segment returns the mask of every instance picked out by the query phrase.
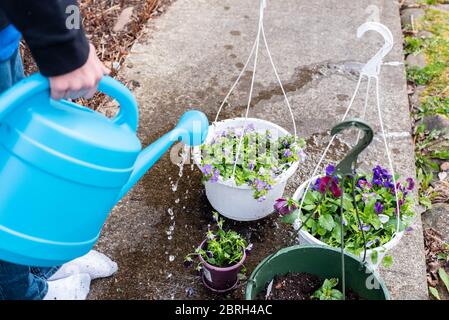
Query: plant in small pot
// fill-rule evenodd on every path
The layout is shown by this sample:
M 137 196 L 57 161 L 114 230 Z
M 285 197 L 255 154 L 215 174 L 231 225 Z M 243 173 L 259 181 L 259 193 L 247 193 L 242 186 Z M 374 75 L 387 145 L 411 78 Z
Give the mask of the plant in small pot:
M 292 199 L 278 199 L 275 207 L 285 222 L 293 223 L 296 229 L 302 227 L 299 231 L 299 237 L 300 243 L 327 245 L 334 247 L 341 247 L 341 197 L 343 193 L 343 206 L 344 244 L 345 250 L 356 255 L 363 257 L 366 242 L 366 260 L 375 267 L 382 261 L 386 267 L 392 264 L 392 256 L 385 256 L 386 252 L 399 242 L 404 232 L 411 224 L 415 216 L 412 192 L 414 188 L 414 180 L 408 177 L 404 183 L 398 182 L 395 187 L 393 178 L 388 170 L 377 165 L 370 173 L 355 173 L 354 179 L 346 179 L 343 187 L 341 177 L 334 175 L 335 166 L 331 165 L 326 168 L 326 175 L 313 178 L 303 183 L 295 193 Z M 301 212 L 298 210 L 305 190 L 310 182 L 310 187 L 304 199 Z M 400 177 L 396 176 L 394 180 L 398 181 Z
M 247 255 L 252 248 L 252 244 L 248 244 L 244 238 L 236 232 L 232 230 L 225 231 L 223 228 L 224 219 L 220 218 L 217 212 L 213 212 L 213 216 L 217 226 L 215 230 L 208 226 L 207 237 L 193 252 L 186 255 L 184 263 L 187 268 L 194 263 L 194 258 L 198 258 L 199 261 L 195 269 L 200 272 L 204 285 L 209 289 L 216 292 L 223 293 L 231 290 L 235 288 L 239 282 L 239 278 L 243 277 L 246 271 L 244 264 Z
M 304 147 L 305 141 L 289 133 L 284 129 L 270 122 L 253 118 L 244 119 L 239 118 L 222 121 L 211 126 L 205 142 L 201 147 L 194 150 L 193 158 L 203 174 L 207 197 L 213 208 L 225 217 L 240 221 L 249 221 L 262 218 L 273 212 L 273 206 L 275 199 L 282 197 L 288 178 L 292 176 L 298 167 L 299 163 L 305 159 Z

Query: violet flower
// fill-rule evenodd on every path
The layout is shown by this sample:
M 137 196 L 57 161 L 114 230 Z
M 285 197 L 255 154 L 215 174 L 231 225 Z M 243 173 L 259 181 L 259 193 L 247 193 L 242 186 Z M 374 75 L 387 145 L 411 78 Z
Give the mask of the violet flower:
M 256 190 L 260 192 L 261 191 L 265 188 L 266 184 L 266 183 L 258 178 L 256 178 L 255 181 L 255 186 Z
M 255 127 L 253 123 L 251 123 L 247 125 L 245 129 L 245 130 L 250 131 L 255 131 Z
M 414 189 L 415 185 L 415 181 L 411 178 L 407 178 L 406 180 L 408 184 L 407 187 L 408 190 L 410 191 Z
M 218 181 L 220 174 L 220 170 L 218 169 L 214 169 L 212 177 L 210 177 L 209 181 L 214 182 L 212 183 L 216 183 Z
M 299 149 L 299 152 L 298 150 L 297 155 L 300 161 L 303 162 L 306 160 L 306 155 L 304 151 L 302 150 L 304 149 Z
M 258 202 L 262 202 L 266 200 L 266 196 L 262 196 L 257 199 Z
M 206 176 L 211 174 L 212 172 L 212 165 L 209 164 L 205 164 L 204 166 L 200 168 L 200 169 L 205 176 L 206 174 Z
M 335 166 L 331 164 L 327 166 L 326 169 L 326 174 L 327 176 L 331 176 L 335 171 Z
M 227 135 L 227 131 L 225 130 L 221 130 L 217 132 L 216 135 L 218 137 L 226 137 Z
M 252 171 L 254 170 L 255 166 L 255 161 L 250 161 L 248 164 L 248 169 Z
M 212 252 L 208 250 L 207 252 L 206 250 L 206 256 L 209 258 L 213 258 L 213 253 Z
M 384 209 L 384 207 L 381 202 L 376 202 L 374 206 L 374 208 L 377 215 L 378 213 L 378 215 L 382 213 Z
M 319 189 L 320 184 L 321 182 L 321 178 L 317 178 L 314 183 L 314 184 L 311 185 L 311 187 L 314 191 L 318 191 Z
M 295 210 L 298 209 L 295 203 L 291 203 L 291 205 L 290 205 L 288 200 L 283 198 L 278 198 L 280 199 L 277 199 L 274 205 L 274 209 L 282 216 L 283 216 L 287 215 L 291 213 Z
M 284 152 L 283 156 L 286 158 L 288 158 L 293 155 L 292 151 L 290 149 L 286 149 Z
M 365 232 L 369 231 L 371 227 L 370 225 L 366 225 L 362 224 L 362 226 L 359 226 L 358 229 L 361 230 L 365 231 Z

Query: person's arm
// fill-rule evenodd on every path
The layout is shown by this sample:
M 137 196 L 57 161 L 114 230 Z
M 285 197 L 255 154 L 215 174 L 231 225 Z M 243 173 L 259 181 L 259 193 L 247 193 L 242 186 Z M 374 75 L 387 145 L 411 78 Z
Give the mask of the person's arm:
M 96 56 L 94 47 L 89 45 L 82 27 L 73 29 L 67 28 L 66 23 L 68 16 L 66 10 L 69 5 L 77 5 L 77 0 L 0 0 L 0 6 L 10 21 L 22 34 L 29 47 L 41 73 L 50 78 L 52 97 L 59 99 L 65 97 L 91 96 L 95 91 L 99 80 L 108 71 Z

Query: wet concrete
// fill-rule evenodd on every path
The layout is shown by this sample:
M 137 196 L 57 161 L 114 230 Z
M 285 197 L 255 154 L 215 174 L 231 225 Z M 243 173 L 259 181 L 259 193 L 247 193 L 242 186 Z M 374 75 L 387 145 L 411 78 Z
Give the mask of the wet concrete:
M 177 0 L 162 17 L 149 21 L 147 32 L 133 48 L 121 74 L 129 82 L 140 106 L 140 125 L 138 133 L 145 146 L 169 130 L 186 110 L 196 108 L 203 111 L 212 119 L 250 50 L 256 32 L 257 10 L 253 1 Z M 380 8 L 382 22 L 389 26 L 397 39 L 388 61 L 402 61 L 401 38 L 398 10 L 395 2 L 335 0 L 329 1 L 271 0 L 267 9 L 265 28 L 274 59 L 291 103 L 300 135 L 307 139 L 308 160 L 289 181 L 286 194 L 291 195 L 302 182 L 309 177 L 329 138 L 329 130 L 341 119 L 354 90 L 360 67 L 383 44 L 377 35 L 368 34 L 361 40 L 356 39 L 356 28 L 368 18 L 365 9 L 373 3 Z M 211 208 L 205 196 L 199 171 L 186 164 L 176 192 L 172 192 L 172 184 L 178 180 L 178 169 L 167 153 L 113 210 L 105 226 L 97 247 L 119 263 L 119 272 L 112 278 L 94 281 L 89 299 L 213 299 L 242 297 L 244 284 L 228 296 L 218 296 L 206 291 L 193 270 L 183 270 L 183 257 L 202 241 L 211 219 Z M 410 125 L 403 67 L 384 67 L 382 78 L 382 103 L 386 129 L 403 137 L 392 142 L 396 170 L 407 176 L 414 174 L 413 148 L 409 139 Z M 395 261 L 393 268 L 382 273 L 394 298 L 427 298 L 427 293 L 420 221 L 417 221 L 416 230 L 407 235 L 394 253 Z M 226 225 L 240 232 L 255 245 L 246 265 L 250 273 L 261 259 L 283 247 L 295 243 L 295 233 L 273 215 L 260 221 L 243 223 L 226 221 Z M 262 53 L 257 71 L 255 91 L 250 115 L 271 121 L 291 130 L 293 126 L 266 54 Z M 251 65 L 219 119 L 242 116 L 246 107 L 251 71 Z M 340 137 L 330 151 L 325 164 L 342 158 L 355 138 L 349 131 Z M 378 134 L 374 144 L 364 153 L 363 166 L 387 162 Z M 376 109 L 370 108 L 368 119 L 378 133 Z M 359 116 L 363 98 L 361 94 L 355 101 L 355 109 L 349 116 Z

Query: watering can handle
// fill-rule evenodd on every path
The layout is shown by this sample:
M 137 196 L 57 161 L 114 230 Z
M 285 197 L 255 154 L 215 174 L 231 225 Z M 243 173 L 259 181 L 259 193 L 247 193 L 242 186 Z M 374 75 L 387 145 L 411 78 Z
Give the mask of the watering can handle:
M 117 100 L 120 106 L 120 109 L 117 115 L 110 120 L 119 125 L 126 126 L 135 132 L 138 124 L 138 109 L 136 100 L 128 88 L 118 81 L 108 76 L 104 76 L 100 81 L 98 87 L 99 91 Z M 45 77 L 38 73 L 37 73 L 21 81 L 5 92 L 0 97 L 0 120 L 17 106 L 23 103 L 32 96 L 45 92 L 49 92 L 50 87 L 49 80 Z

